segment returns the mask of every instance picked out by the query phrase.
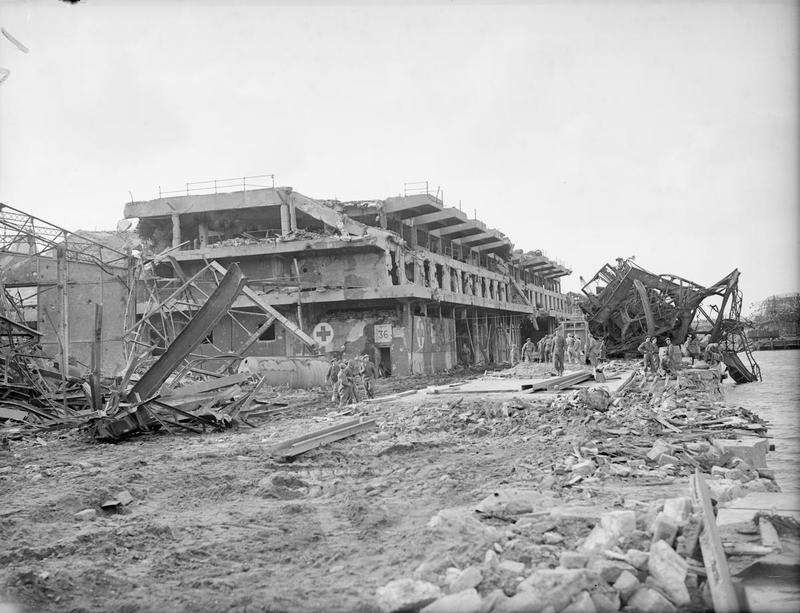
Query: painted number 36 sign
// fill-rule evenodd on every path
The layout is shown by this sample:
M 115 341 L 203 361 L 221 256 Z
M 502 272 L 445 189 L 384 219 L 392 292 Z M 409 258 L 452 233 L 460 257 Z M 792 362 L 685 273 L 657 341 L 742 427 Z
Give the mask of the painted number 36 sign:
M 392 324 L 378 324 L 374 326 L 374 342 L 377 344 L 390 344 L 392 340 Z

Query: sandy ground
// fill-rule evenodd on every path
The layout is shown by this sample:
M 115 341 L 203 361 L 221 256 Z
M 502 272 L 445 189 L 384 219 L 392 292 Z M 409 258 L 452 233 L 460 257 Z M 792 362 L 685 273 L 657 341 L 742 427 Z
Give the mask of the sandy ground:
M 498 519 L 494 529 L 467 535 L 429 530 L 426 523 L 441 509 L 474 504 L 499 487 L 539 488 L 563 504 L 614 505 L 628 499 L 682 494 L 685 487 L 668 478 L 644 483 L 588 482 L 574 488 L 563 487 L 568 474 L 561 461 L 577 447 L 612 440 L 604 429 L 626 422 L 621 412 L 617 421 L 598 423 L 591 414 L 548 410 L 552 397 L 519 394 L 417 395 L 357 408 L 356 413 L 377 416 L 379 429 L 308 452 L 290 463 L 274 461 L 267 452 L 274 442 L 346 419 L 329 406 L 324 393 L 309 394 L 298 407 L 267 418 L 253 417 L 254 429 L 245 427 L 220 433 L 139 436 L 117 444 L 95 444 L 77 432 L 48 433 L 37 439 L 14 441 L 0 453 L 0 595 L 30 611 L 376 611 L 375 590 L 395 578 L 408 577 L 424 562 L 437 569 L 480 563 L 504 527 Z M 528 550 L 517 550 L 514 558 L 533 566 L 557 565 L 558 550 L 532 540 Z M 447 382 L 447 378 L 381 381 L 383 392 Z M 100 510 L 100 504 L 125 489 L 135 501 L 113 513 Z M 589 531 L 592 521 L 562 529 L 568 546 Z M 613 445 L 634 445 L 653 425 L 642 422 L 630 438 L 615 436 Z M 95 520 L 77 521 L 74 513 L 90 507 L 99 511 Z M 481 591 L 492 581 L 501 584 L 501 578 L 487 577 Z

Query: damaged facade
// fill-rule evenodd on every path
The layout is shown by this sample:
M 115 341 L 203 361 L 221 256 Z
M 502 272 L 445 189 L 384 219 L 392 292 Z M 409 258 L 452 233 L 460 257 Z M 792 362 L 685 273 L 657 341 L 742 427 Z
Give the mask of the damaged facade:
M 277 321 L 266 327 L 270 315 L 253 303 L 252 297 L 240 296 L 230 309 L 236 317 L 223 317 L 198 350 L 209 356 L 241 351 L 243 344 L 249 356 L 286 357 L 320 354 L 349 357 L 366 353 L 388 374 L 432 373 L 463 364 L 506 362 L 512 342 L 520 346 L 528 336 L 535 339 L 552 329 L 571 309 L 560 289 L 560 278 L 572 271 L 538 252 L 522 253 L 502 234 L 427 193 L 354 203 L 313 200 L 288 187 L 205 194 L 189 194 L 126 204 L 125 218 L 139 218 L 138 232 L 153 253 L 167 253 L 155 262 L 149 293 L 140 288 L 137 297 L 137 318 L 151 311 L 154 297 L 166 295 L 182 280 L 197 275 L 212 259 L 226 268 L 236 262 L 247 279 L 247 286 L 281 314 Z M 151 342 L 166 345 L 170 336 L 164 328 L 151 330 Z M 200 275 L 194 286 L 209 294 L 215 283 Z

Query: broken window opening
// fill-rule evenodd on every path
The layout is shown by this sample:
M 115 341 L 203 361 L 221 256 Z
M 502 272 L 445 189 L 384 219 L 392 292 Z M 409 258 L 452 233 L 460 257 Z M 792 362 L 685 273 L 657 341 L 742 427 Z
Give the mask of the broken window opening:
M 399 285 L 399 273 L 396 256 L 394 252 L 390 250 L 390 260 L 391 266 L 389 270 L 389 274 L 393 285 Z
M 274 322 L 273 324 L 269 326 L 266 330 L 259 335 L 259 341 L 272 341 L 276 340 L 276 330 Z

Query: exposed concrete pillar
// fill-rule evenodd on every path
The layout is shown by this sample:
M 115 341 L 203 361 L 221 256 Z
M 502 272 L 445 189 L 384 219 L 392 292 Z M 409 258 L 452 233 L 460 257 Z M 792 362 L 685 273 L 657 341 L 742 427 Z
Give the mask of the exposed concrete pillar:
M 178 247 L 181 243 L 181 237 L 180 216 L 177 214 L 171 214 L 172 226 L 172 247 Z
M 395 250 L 395 260 L 397 268 L 398 276 L 398 280 L 400 285 L 407 283 L 405 267 L 405 257 L 402 248 L 398 246 Z
M 207 247 L 208 243 L 208 224 L 204 221 L 199 222 L 198 228 L 200 247 L 203 248 Z
M 297 232 L 298 227 L 297 229 L 296 208 L 293 200 L 289 205 L 290 222 L 291 232 Z
M 280 207 L 281 223 L 281 235 L 284 236 L 288 235 L 291 231 L 290 212 L 288 203 L 282 203 Z

